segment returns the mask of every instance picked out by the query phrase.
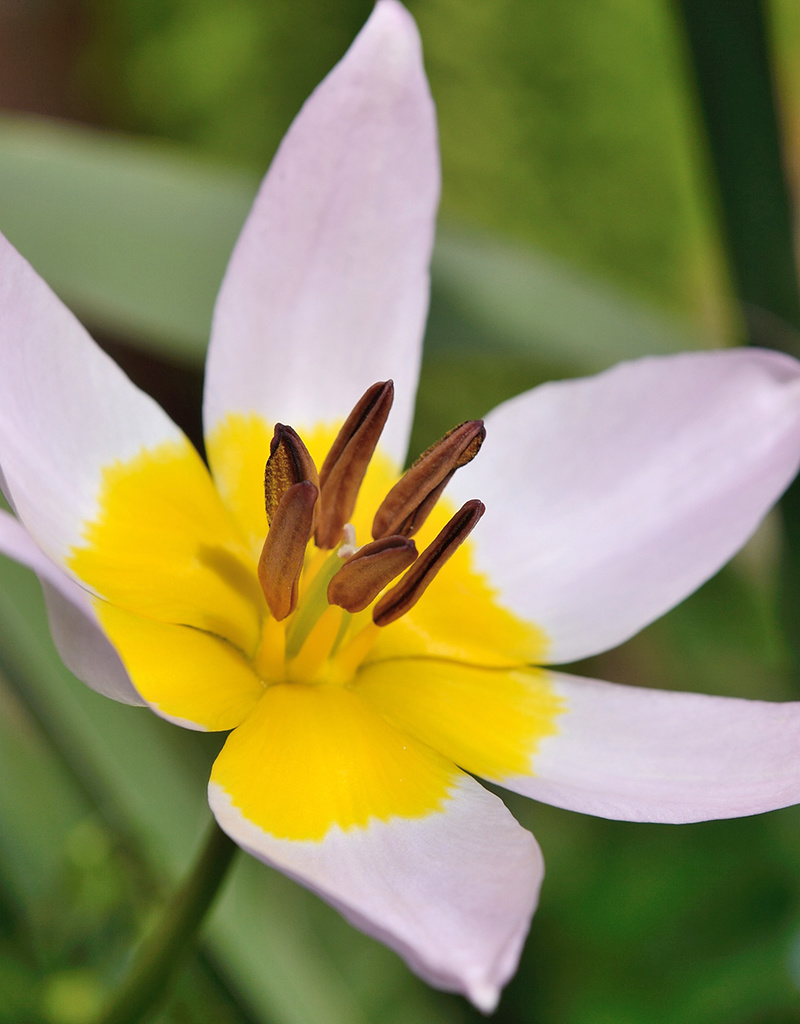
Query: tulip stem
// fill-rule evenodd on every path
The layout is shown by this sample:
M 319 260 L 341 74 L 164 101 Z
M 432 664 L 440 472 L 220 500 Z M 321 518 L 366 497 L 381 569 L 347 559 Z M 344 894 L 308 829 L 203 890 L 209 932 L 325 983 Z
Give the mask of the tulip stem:
M 163 910 L 161 918 L 154 931 L 145 938 L 138 952 L 131 972 L 97 1019 L 96 1024 L 134 1024 L 144 1018 L 163 998 L 217 893 L 227 873 L 237 847 L 214 821 L 200 854 L 190 873 Z

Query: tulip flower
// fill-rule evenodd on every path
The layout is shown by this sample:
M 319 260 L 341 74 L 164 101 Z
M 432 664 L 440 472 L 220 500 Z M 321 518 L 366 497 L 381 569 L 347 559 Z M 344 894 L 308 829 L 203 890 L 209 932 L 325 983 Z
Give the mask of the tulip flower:
M 800 363 L 779 353 L 741 349 L 642 359 L 590 378 L 543 385 L 451 430 L 403 473 L 421 354 L 439 179 L 435 115 L 413 20 L 397 0 L 381 0 L 353 46 L 302 108 L 274 159 L 232 256 L 216 305 L 207 365 L 204 418 L 208 468 L 178 427 L 107 358 L 20 255 L 5 240 L 0 247 L 0 465 L 13 514 L 0 518 L 0 547 L 41 576 L 55 642 L 68 666 L 93 689 L 196 730 L 231 730 L 212 772 L 208 797 L 219 825 L 244 849 L 321 895 L 355 925 L 396 950 L 420 976 L 491 1011 L 518 961 L 544 873 L 538 844 L 476 777 L 560 807 L 618 819 L 677 822 L 753 814 L 800 801 L 800 706 L 620 686 L 550 669 L 618 645 L 694 591 L 742 546 L 794 476 L 800 461 Z

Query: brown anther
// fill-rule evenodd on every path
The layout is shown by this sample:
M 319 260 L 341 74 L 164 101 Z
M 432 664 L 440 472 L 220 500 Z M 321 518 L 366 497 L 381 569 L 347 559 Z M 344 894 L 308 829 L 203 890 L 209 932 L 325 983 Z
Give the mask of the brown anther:
M 310 536 L 318 493 L 316 485 L 308 481 L 302 481 L 289 487 L 283 495 L 273 513 L 270 527 L 258 563 L 258 577 L 269 608 L 275 619 L 279 621 L 287 617 L 296 607 L 298 594 L 298 580 L 303 567 L 306 546 Z
M 292 428 L 280 423 L 276 423 L 270 446 L 270 455 L 266 463 L 264 482 L 266 512 L 268 523 L 272 524 L 273 518 L 283 497 L 292 486 L 302 482 L 310 482 L 319 490 L 319 478 L 315 464 L 299 435 Z
M 373 610 L 373 620 L 377 626 L 385 626 L 399 618 L 414 606 L 440 569 L 467 538 L 484 513 L 486 508 L 478 499 L 466 502 L 424 551 L 397 585 L 382 597 Z
M 372 536 L 376 539 L 394 534 L 412 536 L 423 524 L 455 471 L 469 462 L 477 455 L 485 437 L 484 421 L 474 420 L 465 422 L 454 428 L 422 454 L 386 496 L 378 509 L 373 522 Z
M 344 525 L 351 519 L 361 484 L 393 403 L 394 392 L 393 381 L 377 382 L 368 389 L 353 409 L 338 434 L 326 458 L 319 475 L 321 492 L 319 516 L 316 531 L 316 543 L 321 548 L 333 548 L 340 541 Z
M 401 536 L 390 536 L 367 544 L 350 557 L 332 578 L 327 589 L 328 601 L 353 613 L 361 611 L 367 607 L 387 585 L 414 562 L 417 557 L 417 550 L 414 542 Z

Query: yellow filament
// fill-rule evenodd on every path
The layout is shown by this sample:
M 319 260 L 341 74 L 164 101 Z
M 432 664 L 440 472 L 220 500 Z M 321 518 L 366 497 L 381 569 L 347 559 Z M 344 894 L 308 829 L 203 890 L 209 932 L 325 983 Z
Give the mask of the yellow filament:
M 356 673 L 372 647 L 379 632 L 379 628 L 370 620 L 332 657 L 331 676 L 346 682 L 355 678 Z
M 287 662 L 286 669 L 286 677 L 289 682 L 311 683 L 317 680 L 337 638 L 344 610 L 330 604 L 317 621 L 296 657 Z
M 266 617 L 262 633 L 261 645 L 253 663 L 254 669 L 261 679 L 268 683 L 273 683 L 281 681 L 284 675 L 284 667 L 286 652 L 286 631 L 285 624 L 276 620 L 271 615 Z

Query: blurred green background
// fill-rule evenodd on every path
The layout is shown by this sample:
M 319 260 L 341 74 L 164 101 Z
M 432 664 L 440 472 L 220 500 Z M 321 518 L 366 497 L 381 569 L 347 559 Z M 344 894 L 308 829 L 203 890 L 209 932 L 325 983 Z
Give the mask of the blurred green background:
M 413 450 L 418 450 L 451 425 L 542 379 L 593 372 L 627 356 L 738 342 L 742 329 L 729 282 L 708 158 L 677 9 L 661 0 L 418 0 L 409 4 L 420 25 L 441 131 L 444 189 L 431 314 Z M 212 304 L 228 253 L 275 147 L 306 95 L 345 50 L 372 6 L 360 0 L 7 0 L 0 9 L 0 227 L 130 372 L 197 436 L 202 362 Z M 14 564 L 1 562 L 0 593 L 0 1024 L 84 1024 L 125 972 L 130 948 L 193 859 L 208 821 L 205 782 L 220 738 L 184 733 L 140 709 L 120 707 L 88 691 L 62 667 L 50 644 L 36 580 Z M 508 986 L 496 1018 L 502 1024 L 775 1024 L 800 1021 L 800 813 L 796 808 L 751 819 L 672 828 L 599 821 L 510 797 L 512 810 L 541 840 L 549 871 L 518 977 Z M 394 955 L 349 928 L 335 913 L 282 877 L 242 855 L 159 1022 L 294 1024 L 464 1024 L 481 1019 L 463 1000 L 432 991 L 414 978 Z M 777 627 L 776 573 L 781 526 L 774 518 L 742 556 L 677 610 L 622 648 L 579 668 L 616 681 L 773 699 L 796 697 L 786 639 Z M 800 175 L 800 9 L 790 0 L 769 6 L 787 164 L 794 182 Z

